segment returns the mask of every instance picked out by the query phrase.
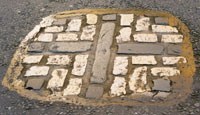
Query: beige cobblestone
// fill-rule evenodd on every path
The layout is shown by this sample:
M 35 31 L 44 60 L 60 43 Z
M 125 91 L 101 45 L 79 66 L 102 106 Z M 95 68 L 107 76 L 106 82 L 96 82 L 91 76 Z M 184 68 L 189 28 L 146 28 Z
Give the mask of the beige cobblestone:
M 44 55 L 26 55 L 23 59 L 23 63 L 31 64 L 34 63 L 39 63 L 41 60 L 43 56 Z
M 40 34 L 38 38 L 35 39 L 35 41 L 49 42 L 51 42 L 53 39 L 53 34 L 51 33 L 44 33 Z
M 152 30 L 153 32 L 157 32 L 170 33 L 178 33 L 178 31 L 176 27 L 169 26 L 165 25 L 152 25 Z
M 126 42 L 126 41 L 130 41 L 131 32 L 131 28 L 129 27 L 125 27 L 121 29 L 120 29 L 119 33 L 120 31 L 120 35 L 119 35 L 116 37 L 117 43 Z
M 134 34 L 133 36 L 135 41 L 140 42 L 158 42 L 158 39 L 156 34 Z
M 167 43 L 182 43 L 183 39 L 183 35 L 162 35 L 161 41 Z
M 87 23 L 88 24 L 96 24 L 97 22 L 98 16 L 94 14 L 88 14 L 86 15 Z
M 50 27 L 46 27 L 44 31 L 47 32 L 61 32 L 65 29 L 64 28 L 63 26 L 54 26 Z
M 63 94 L 64 96 L 71 95 L 78 95 L 80 93 L 82 84 L 82 79 L 78 78 L 71 78 L 69 81 L 69 83 L 67 87 L 66 89 L 65 87 Z
M 31 67 L 26 71 L 25 76 L 44 76 L 48 74 L 49 68 L 48 66 L 33 66 Z
M 148 17 L 143 17 L 143 16 L 139 18 L 136 23 L 136 31 L 148 31 L 149 30 L 150 22 L 150 18 Z
M 63 87 L 65 81 L 66 75 L 67 77 L 68 70 L 66 69 L 55 69 L 54 71 L 53 69 L 52 75 L 51 73 L 52 77 L 49 81 L 47 87 L 47 88 L 53 90 L 51 91 L 57 90 L 61 90 L 62 86 Z
M 67 30 L 65 30 L 71 32 L 74 31 L 80 31 L 80 29 L 82 21 L 81 19 L 72 19 L 68 24 Z
M 179 63 L 187 63 L 187 62 L 186 58 L 185 58 L 181 56 L 176 56 L 178 57 L 162 57 L 163 64 L 166 65 L 171 65 Z
M 149 55 L 145 55 L 147 56 L 132 56 L 132 64 L 141 64 L 152 65 L 156 65 L 157 63 L 156 58 L 155 60 L 155 56 Z
M 57 41 L 77 41 L 78 39 L 78 35 L 75 33 L 68 32 L 66 33 L 62 33 L 58 34 L 58 36 L 56 40 Z
M 175 67 L 155 67 L 151 69 L 151 74 L 154 76 L 167 77 L 180 75 L 180 70 L 179 70 Z
M 49 56 L 49 58 L 47 60 L 47 64 L 52 65 L 66 65 L 70 64 L 71 60 L 69 56 L 67 55 L 51 55 L 53 56 Z
M 114 81 L 111 87 L 111 93 L 110 91 L 111 96 L 120 96 L 126 94 L 126 89 L 125 91 L 126 85 L 126 83 L 125 78 L 121 77 L 114 77 Z
M 96 27 L 95 25 L 90 25 L 85 27 L 84 26 L 83 31 L 80 38 L 82 40 L 88 40 L 93 41 L 93 36 L 95 35 Z
M 114 65 L 113 72 L 114 75 L 126 75 L 128 71 L 127 67 L 128 65 L 128 57 L 116 57 L 114 61 Z
M 120 21 L 120 25 L 123 26 L 130 26 L 134 19 L 134 14 L 120 14 L 121 18 Z
M 75 57 L 75 61 L 73 66 L 72 73 L 73 75 L 82 76 L 84 75 L 87 63 L 87 60 L 89 55 L 78 55 Z

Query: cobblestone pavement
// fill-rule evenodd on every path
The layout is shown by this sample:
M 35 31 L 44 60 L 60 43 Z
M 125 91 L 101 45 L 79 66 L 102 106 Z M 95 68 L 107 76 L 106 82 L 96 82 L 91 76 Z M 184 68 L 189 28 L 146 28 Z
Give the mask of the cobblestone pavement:
M 92 14 L 73 18 L 54 21 L 53 26 L 42 29 L 38 35 L 29 43 L 27 55 L 22 55 L 22 64 L 24 68 L 22 74 L 21 80 L 26 81 L 24 86 L 30 90 L 35 89 L 39 95 L 48 95 L 53 93 L 56 97 L 61 95 L 57 92 L 62 90 L 64 96 L 77 95 L 86 98 L 104 98 L 106 95 L 101 94 L 107 94 L 112 97 L 121 96 L 126 96 L 130 95 L 134 92 L 144 92 L 149 91 L 148 85 L 153 92 L 152 96 L 156 97 L 150 101 L 165 103 L 161 97 L 171 94 L 175 90 L 173 82 L 180 82 L 168 76 L 182 76 L 182 71 L 176 68 L 177 63 L 188 64 L 188 57 L 184 57 L 181 53 L 180 45 L 185 39 L 180 29 L 169 26 L 166 18 L 160 17 L 157 18 L 149 16 L 133 15 L 134 14 L 125 15 L 121 13 L 116 15 L 96 15 Z M 13 92 L 11 92 L 4 88 L 1 89 L 1 114 L 32 114 L 36 113 L 45 114 L 91 114 L 95 113 L 100 114 L 114 114 L 118 113 L 125 114 L 197 114 L 199 111 L 199 89 L 198 85 L 199 81 L 199 75 L 194 80 L 194 90 L 187 100 L 173 107 L 164 106 L 148 106 L 147 104 L 141 108 L 141 106 L 107 106 L 103 107 L 77 106 L 69 104 L 40 102 L 34 100 L 30 100 L 19 96 Z M 39 17 L 50 11 L 49 6 L 62 5 L 56 10 L 61 12 L 66 4 L 60 5 L 60 2 L 39 2 L 39 0 L 35 2 L 42 6 L 46 3 L 48 5 L 40 9 L 40 15 L 35 15 Z M 198 54 L 197 39 L 198 28 L 193 28 L 194 25 L 188 25 L 192 29 L 192 40 L 198 65 Z M 76 1 L 67 3 L 74 4 L 68 7 L 75 8 L 79 8 L 80 4 L 103 7 L 106 2 L 100 2 L 97 6 L 92 2 L 83 2 Z M 137 87 L 137 80 L 131 78 L 131 76 L 135 76 L 142 71 L 142 86 Z M 17 10 L 17 15 L 21 15 L 24 18 L 29 15 L 29 11 Z M 146 7 L 147 1 L 141 2 L 135 1 L 137 7 Z M 27 4 L 26 8 L 32 9 L 33 3 L 24 1 L 22 4 Z M 1 63 L 2 73 L 6 70 L 6 61 Z M 109 77 L 105 72 L 105 67 L 110 68 L 109 72 L 113 77 Z M 5 36 L 17 35 L 13 38 L 18 40 L 21 34 L 12 34 Z M 106 80 L 108 81 L 108 87 L 103 87 L 102 83 Z M 122 8 L 128 5 L 129 1 L 122 2 Z M 108 62 L 106 55 L 111 55 L 112 62 Z M 161 8 L 155 8 L 156 2 L 149 2 L 156 10 Z M 192 4 L 188 3 L 189 6 L 194 7 L 198 10 L 197 4 Z M 25 35 L 31 29 L 19 31 Z M 88 78 L 84 77 L 91 72 L 88 70 L 92 70 L 93 74 Z M 156 76 L 147 80 L 147 75 Z M 111 49 L 108 47 L 99 47 L 103 45 L 109 46 L 109 42 Z M 112 36 L 113 41 L 105 38 Z M 186 20 L 185 23 L 192 23 L 183 16 Z M 173 44 L 173 46 L 163 45 L 160 44 Z M 131 21 L 128 23 L 123 21 L 123 19 Z M 112 67 L 108 67 L 107 63 L 111 63 Z M 36 27 L 34 30 L 39 32 L 39 28 Z M 152 47 L 152 49 L 145 48 L 144 46 Z M 134 48 L 142 47 L 139 51 Z M 94 64 L 98 64 L 98 68 L 95 68 Z M 50 88 L 50 92 L 43 91 Z M 40 23 L 44 26 L 49 23 Z M 13 27 L 16 33 L 19 30 Z M 25 20 L 33 20 L 30 17 Z M 130 26 L 130 23 L 134 23 L 134 26 Z M 5 54 L 10 56 L 9 51 Z M 103 60 L 98 56 L 105 57 Z M 67 47 L 69 46 L 80 46 L 78 47 Z M 178 4 L 185 3 L 180 1 Z M 34 26 L 35 22 L 30 25 Z M 116 2 L 113 6 L 117 6 Z M 166 29 L 158 29 L 163 27 Z M 9 43 L 13 45 L 11 40 Z M 41 76 L 39 77 L 31 77 L 33 76 Z M 168 1 L 165 5 L 168 6 Z M 152 34 L 153 31 L 157 34 Z M 96 34 L 98 30 L 100 33 Z M 13 47 L 12 52 L 15 50 Z M 7 5 L 5 3 L 1 5 Z M 8 29 L 8 32 L 12 30 Z M 165 72 L 169 70 L 171 72 Z M 47 75 L 47 78 L 43 77 Z M 158 100 L 155 99 L 158 96 Z M 171 10 L 166 8 L 166 10 Z M 75 88 L 78 90 L 73 90 Z

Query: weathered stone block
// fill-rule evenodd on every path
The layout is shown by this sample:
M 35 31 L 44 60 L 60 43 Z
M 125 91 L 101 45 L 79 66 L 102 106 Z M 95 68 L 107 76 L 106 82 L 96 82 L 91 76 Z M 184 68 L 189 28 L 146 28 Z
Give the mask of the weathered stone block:
M 88 88 L 88 89 L 86 93 L 86 98 L 88 98 L 97 99 L 102 97 L 104 89 L 102 88 L 104 87 L 94 85 L 90 85 Z
M 129 27 L 125 27 L 121 29 L 120 29 L 119 33 L 120 31 L 120 35 L 116 37 L 117 43 L 125 42 L 130 41 L 131 32 L 131 28 Z
M 44 76 L 48 74 L 49 68 L 48 66 L 33 66 L 29 68 L 26 72 L 24 76 Z
M 78 55 L 75 57 L 75 61 L 73 66 L 72 73 L 73 75 L 82 76 L 84 75 L 87 63 L 87 60 L 89 55 Z
M 114 61 L 114 65 L 113 72 L 114 75 L 126 75 L 128 71 L 127 67 L 128 65 L 128 57 L 116 57 Z
M 52 65 L 69 65 L 71 61 L 71 58 L 67 55 L 52 55 L 50 56 L 49 56 L 47 60 L 47 64 Z
M 126 83 L 125 78 L 121 77 L 116 77 L 115 76 L 114 81 L 111 87 L 111 93 L 110 91 L 111 96 L 120 96 L 126 94 L 126 89 L 125 91 L 126 86 Z

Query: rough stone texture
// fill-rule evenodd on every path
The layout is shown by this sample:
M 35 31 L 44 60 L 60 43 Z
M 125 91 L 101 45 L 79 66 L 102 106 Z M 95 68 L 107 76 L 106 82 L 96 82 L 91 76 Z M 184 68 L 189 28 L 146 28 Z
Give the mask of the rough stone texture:
M 131 32 L 131 28 L 129 27 L 125 27 L 121 29 L 120 29 L 119 33 L 120 31 L 120 35 L 119 35 L 116 37 L 117 43 L 122 43 L 123 42 L 130 41 Z
M 41 23 L 40 21 L 40 26 L 43 27 L 47 27 L 52 25 L 52 24 L 55 20 L 55 18 L 51 15 L 49 16 L 48 16 L 42 19 Z
M 111 96 L 120 96 L 126 94 L 126 89 L 125 91 L 126 86 L 126 83 L 125 78 L 121 77 L 116 77 L 115 76 L 114 81 L 111 87 L 111 93 L 110 91 Z
M 156 98 L 166 98 L 171 94 L 168 92 L 159 92 L 153 97 Z
M 128 65 L 128 57 L 116 57 L 114 61 L 113 74 L 116 75 L 126 75 L 128 71 L 127 67 Z
M 49 68 L 48 66 L 33 66 L 29 68 L 26 72 L 24 76 L 44 76 L 48 74 Z
M 67 55 L 52 55 L 50 56 L 49 56 L 47 60 L 47 64 L 52 65 L 69 65 L 71 61 L 70 57 Z
M 175 67 L 155 67 L 151 69 L 151 74 L 154 76 L 167 77 L 180 75 L 180 70 L 179 70 Z
M 79 19 L 72 19 L 68 24 L 67 30 L 65 31 L 71 31 L 69 32 L 76 31 L 80 31 L 81 24 L 82 22 L 81 21 L 83 20 Z
M 91 82 L 94 83 L 102 83 L 106 80 L 107 72 L 107 67 L 109 63 L 110 59 L 110 48 L 112 44 L 113 40 L 113 36 L 115 28 L 115 24 L 110 22 L 106 22 L 108 23 L 103 23 L 101 28 L 99 37 L 96 51 L 95 60 L 93 65 L 92 72 L 93 73 L 91 78 Z
M 82 40 L 88 40 L 93 41 L 93 36 L 95 35 L 96 27 L 95 25 L 90 25 L 85 27 L 84 26 L 83 31 L 80 38 Z
M 66 33 L 62 33 L 58 34 L 58 36 L 56 40 L 57 41 L 78 41 L 78 35 L 75 33 L 68 32 Z
M 170 34 L 172 35 L 162 35 L 161 42 L 170 43 L 182 43 L 183 39 L 183 35 L 174 35 Z
M 46 27 L 44 31 L 45 32 L 61 32 L 65 29 L 64 28 L 63 26 L 54 26 L 50 27 Z
M 154 87 L 153 85 L 152 90 L 163 91 L 170 91 L 171 87 L 170 84 L 170 80 L 166 79 L 155 79 L 157 80 L 153 80 Z
M 55 43 L 50 45 L 50 49 L 49 50 L 53 52 L 62 52 L 60 53 L 69 52 L 81 52 L 88 51 L 90 48 L 92 44 L 92 42 L 64 42 L 60 43 Z
M 180 55 L 182 51 L 181 46 L 182 45 L 173 44 L 169 44 L 167 48 L 167 53 L 171 55 Z
M 135 92 L 144 92 L 146 91 L 147 77 L 147 67 L 145 66 L 141 67 L 139 67 L 134 69 L 134 72 L 130 75 L 129 86 L 130 90 L 131 90 Z
M 108 15 L 103 15 L 102 18 L 102 20 L 108 21 L 112 21 L 116 20 L 117 17 L 116 14 L 106 14 Z
M 89 55 L 77 55 L 75 58 L 75 60 L 72 71 L 72 74 L 79 76 L 83 76 L 84 75 L 87 63 L 87 60 Z
M 38 53 L 43 51 L 44 47 L 44 44 L 40 43 L 31 43 L 28 47 L 28 51 L 31 52 L 38 52 Z
M 149 30 L 150 22 L 150 18 L 148 17 L 141 17 L 137 20 L 136 25 L 136 31 L 148 31 Z
M 160 44 L 155 44 L 145 43 L 141 44 L 133 43 L 125 43 L 123 44 L 118 44 L 118 49 L 117 53 L 122 54 L 162 54 L 164 50 L 164 46 Z
M 134 37 L 134 41 L 141 42 L 158 42 L 158 39 L 156 34 L 134 34 L 133 37 Z
M 63 19 L 58 19 L 53 22 L 53 25 L 59 25 L 59 26 L 67 24 L 66 23 L 66 18 L 61 18 Z
M 53 71 L 51 75 L 52 76 L 48 83 L 47 88 L 53 90 L 51 91 L 55 91 L 56 89 L 56 91 L 60 90 L 63 86 L 67 75 L 68 71 L 67 69 L 57 69 L 53 70 Z
M 25 57 L 24 55 L 23 62 L 24 63 L 31 64 L 35 63 L 33 64 L 38 63 L 41 61 L 41 60 L 43 56 L 44 55 L 26 55 Z
M 144 56 L 132 56 L 132 64 L 141 64 L 152 65 L 156 65 L 157 63 L 156 58 L 155 60 L 155 56 L 150 55 L 146 55 Z
M 35 39 L 35 41 L 47 42 L 51 42 L 53 39 L 53 34 L 51 33 L 44 33 L 40 34 L 38 38 Z
M 178 57 L 162 57 L 163 64 L 166 65 L 173 65 L 179 63 L 187 63 L 187 62 L 186 58 L 185 58 L 181 56 L 176 56 Z
M 31 80 L 30 78 L 26 84 L 26 88 L 29 89 L 33 89 L 37 90 L 41 89 L 41 88 L 44 83 L 44 79 L 40 78 L 31 78 Z
M 155 18 L 155 23 L 158 24 L 164 25 L 163 24 L 167 25 L 169 22 L 168 18 L 158 17 Z
M 120 14 L 121 18 L 120 21 L 120 25 L 123 26 L 130 26 L 134 19 L 134 14 Z
M 170 33 L 178 33 L 178 31 L 176 27 L 169 26 L 165 25 L 152 25 L 152 30 L 153 32 L 157 32 Z
M 98 16 L 94 14 L 88 14 L 86 15 L 87 23 L 88 24 L 96 24 L 97 22 Z
M 80 78 L 70 78 L 69 83 L 67 87 L 66 89 L 65 87 L 63 94 L 64 96 L 69 95 L 78 95 L 80 93 L 82 84 L 82 79 Z
M 104 87 L 94 85 L 90 85 L 88 88 L 87 92 L 86 93 L 86 98 L 98 99 L 102 97 L 104 89 L 102 88 Z

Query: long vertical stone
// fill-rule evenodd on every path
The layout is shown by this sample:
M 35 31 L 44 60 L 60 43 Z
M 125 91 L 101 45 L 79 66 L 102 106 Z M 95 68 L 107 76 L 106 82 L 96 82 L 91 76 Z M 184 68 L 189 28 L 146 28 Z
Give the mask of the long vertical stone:
M 110 58 L 110 48 L 112 44 L 113 40 L 113 36 L 115 27 L 115 24 L 111 22 L 106 22 L 108 23 L 103 23 L 101 28 L 99 37 L 96 51 L 94 65 L 93 63 L 92 73 L 93 73 L 91 78 L 91 82 L 94 83 L 103 83 L 106 79 L 107 68 Z

